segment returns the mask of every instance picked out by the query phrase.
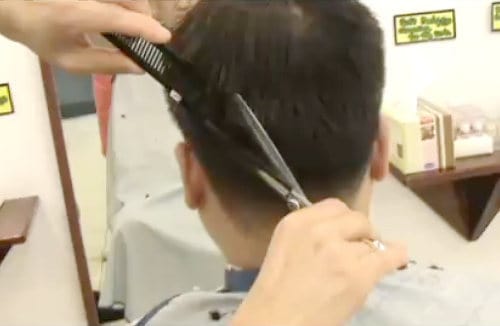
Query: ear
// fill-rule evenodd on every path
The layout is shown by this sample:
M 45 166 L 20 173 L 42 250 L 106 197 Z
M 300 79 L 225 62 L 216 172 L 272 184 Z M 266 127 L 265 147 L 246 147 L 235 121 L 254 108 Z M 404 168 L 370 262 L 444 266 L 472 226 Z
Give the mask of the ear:
M 388 121 L 381 115 L 379 125 L 379 132 L 376 140 L 374 144 L 374 148 L 371 165 L 371 169 L 370 173 L 373 180 L 380 181 L 385 178 L 388 173 L 389 163 L 389 130 Z
M 185 201 L 188 207 L 192 209 L 198 209 L 203 205 L 205 198 L 207 182 L 207 179 L 202 167 L 195 155 L 192 145 L 186 142 L 182 142 L 176 146 L 175 152 L 181 174 L 183 185 L 184 185 Z

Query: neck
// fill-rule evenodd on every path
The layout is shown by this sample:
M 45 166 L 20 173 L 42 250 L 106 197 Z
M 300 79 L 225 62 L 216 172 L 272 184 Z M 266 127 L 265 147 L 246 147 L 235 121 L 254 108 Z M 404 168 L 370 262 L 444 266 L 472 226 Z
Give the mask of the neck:
M 238 225 L 233 221 L 238 221 L 245 220 L 250 221 L 255 219 L 255 215 L 259 212 L 246 212 L 250 215 L 242 219 L 240 210 L 238 217 L 224 214 L 216 214 L 221 220 L 214 221 L 213 227 L 208 227 L 209 232 L 220 248 L 229 264 L 242 269 L 259 269 L 267 253 L 267 249 L 273 234 L 275 226 L 279 221 L 279 219 L 261 219 L 259 220 L 275 221 L 259 226 L 244 226 Z M 361 190 L 355 198 L 349 205 L 352 209 L 369 216 L 369 212 L 371 193 L 371 184 L 367 183 L 362 186 Z
M 274 230 L 273 225 L 257 232 L 245 231 L 239 229 L 228 232 L 226 237 L 221 241 L 220 246 L 226 259 L 229 264 L 242 269 L 256 269 L 261 266 L 266 255 L 269 244 Z M 359 200 L 352 208 L 366 214 L 368 214 L 368 205 L 365 201 Z
M 259 269 L 266 255 L 269 243 L 272 236 L 273 229 L 271 226 L 268 231 L 248 232 L 239 230 L 234 232 L 223 240 L 226 245 L 221 243 L 221 248 L 227 261 L 229 264 L 242 269 Z

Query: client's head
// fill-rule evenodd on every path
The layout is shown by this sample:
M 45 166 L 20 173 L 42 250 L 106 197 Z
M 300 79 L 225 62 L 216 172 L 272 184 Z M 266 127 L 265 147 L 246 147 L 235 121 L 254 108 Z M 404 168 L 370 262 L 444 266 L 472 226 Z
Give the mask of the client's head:
M 372 181 L 384 177 L 387 167 L 387 148 L 385 130 L 381 126 L 379 110 L 384 82 L 383 35 L 376 20 L 367 8 L 353 0 L 334 1 L 330 0 L 219 0 L 200 2 L 186 17 L 175 33 L 171 45 L 183 58 L 192 63 L 196 71 L 212 87 L 241 94 L 252 109 L 274 142 L 309 198 L 314 202 L 329 197 L 341 198 L 353 208 L 364 211 L 368 210 Z M 285 203 L 259 179 L 227 159 L 230 149 L 213 146 L 209 138 L 192 133 L 183 122 L 178 120 L 186 140 L 176 150 L 184 182 L 187 203 L 191 208 L 198 209 L 207 229 L 231 262 L 246 267 L 259 262 L 276 223 L 288 212 Z M 206 113 L 210 119 L 244 147 L 249 143 L 241 129 L 227 121 L 217 121 L 225 116 L 223 107 L 216 107 Z

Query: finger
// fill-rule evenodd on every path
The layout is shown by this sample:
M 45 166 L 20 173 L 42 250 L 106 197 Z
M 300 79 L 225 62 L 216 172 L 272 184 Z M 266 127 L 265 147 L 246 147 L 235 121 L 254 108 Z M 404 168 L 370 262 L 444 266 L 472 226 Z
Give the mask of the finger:
M 385 247 L 386 248 L 395 248 L 402 251 L 407 255 L 408 255 L 408 250 L 407 246 L 397 242 L 392 242 L 384 240 L 382 243 Z M 400 270 L 405 270 L 411 262 L 411 261 L 408 256 L 408 258 L 404 265 L 401 266 L 397 269 Z
M 372 283 L 375 284 L 385 276 L 407 265 L 409 261 L 408 253 L 406 247 L 402 245 L 397 245 L 393 245 L 387 246 L 386 250 L 382 251 L 374 251 L 370 254 L 365 256 L 362 260 L 362 267 L 368 271 L 372 271 L 371 278 Z
M 132 73 L 136 74 L 143 73 L 143 70 L 127 57 L 118 51 L 113 49 L 93 48 L 89 48 L 65 54 L 64 56 L 59 58 L 57 63 L 67 70 L 77 73 L 101 73 L 105 74 L 126 73 Z
M 360 213 L 356 212 L 350 212 L 338 218 L 337 218 L 331 227 L 334 228 L 341 238 L 347 240 L 354 240 L 373 239 L 376 237 L 376 233 L 368 217 Z
M 376 235 L 371 223 L 367 217 L 361 213 L 349 211 L 346 213 L 340 214 L 334 218 L 326 219 L 314 226 L 314 232 L 323 237 L 330 238 L 336 235 L 342 239 L 348 241 L 358 241 L 364 239 L 374 239 Z
M 294 212 L 288 215 L 287 218 L 298 219 L 302 219 L 305 221 L 310 222 L 310 225 L 321 223 L 323 221 L 329 221 L 333 218 L 340 216 L 349 211 L 349 209 L 346 204 L 341 201 L 337 199 L 327 199 L 310 206 Z
M 145 14 L 151 16 L 152 14 L 152 10 L 149 1 L 145 0 L 97 0 L 100 2 L 109 3 L 113 3 L 128 9 Z
M 348 242 L 346 246 L 345 247 L 345 252 L 351 256 L 354 257 L 364 258 L 366 256 L 374 252 L 373 248 L 368 245 L 367 244 L 360 241 L 354 241 L 352 242 Z
M 125 34 L 131 36 L 142 36 L 147 40 L 156 43 L 165 43 L 170 39 L 171 33 L 158 22 L 151 17 L 137 12 L 132 11 L 112 3 L 106 3 L 90 1 L 78 1 L 77 4 L 80 7 L 71 14 L 70 20 L 73 26 L 78 26 L 84 32 L 102 33 L 103 32 L 112 32 Z

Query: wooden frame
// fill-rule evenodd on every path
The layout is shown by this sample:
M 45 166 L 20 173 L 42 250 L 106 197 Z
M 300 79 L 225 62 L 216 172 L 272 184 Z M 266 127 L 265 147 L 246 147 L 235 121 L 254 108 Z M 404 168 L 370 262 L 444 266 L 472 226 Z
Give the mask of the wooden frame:
M 88 325 L 93 326 L 98 326 L 99 324 L 96 304 L 92 289 L 89 272 L 79 221 L 79 216 L 72 183 L 61 120 L 61 116 L 57 94 L 55 81 L 51 66 L 43 61 L 40 61 L 42 75 L 50 123 L 60 179 L 63 192 L 69 228 L 78 275 Z
M 499 7 L 500 9 L 500 2 L 495 2 L 491 4 L 491 31 L 494 32 L 500 32 L 500 27 L 495 28 L 495 12 L 497 7 Z
M 395 45 L 399 46 L 400 45 L 406 45 L 422 43 L 442 41 L 446 41 L 453 40 L 457 38 L 457 27 L 456 14 L 455 9 L 445 9 L 447 10 L 442 10 L 422 12 L 395 15 L 393 19 L 393 24 L 394 30 L 393 32 Z M 420 15 L 437 14 L 441 13 L 452 13 L 453 17 L 453 37 L 444 38 L 428 40 L 423 40 L 407 42 L 398 42 L 398 27 L 397 23 L 400 18 L 415 16 Z

